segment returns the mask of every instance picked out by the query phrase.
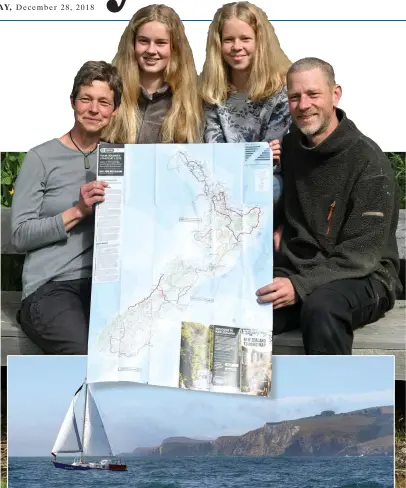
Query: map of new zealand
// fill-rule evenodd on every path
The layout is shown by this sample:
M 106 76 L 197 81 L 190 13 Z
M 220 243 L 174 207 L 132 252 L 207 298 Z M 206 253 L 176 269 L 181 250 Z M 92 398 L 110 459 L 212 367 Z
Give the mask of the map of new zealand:
M 273 203 L 273 170 L 272 155 L 267 143 L 242 143 L 236 144 L 215 144 L 103 145 L 99 146 L 98 179 L 108 182 L 105 199 L 96 209 L 92 296 L 89 338 L 88 381 L 128 381 L 208 391 L 268 395 L 270 390 L 272 335 L 272 306 L 256 303 L 256 290 L 272 281 Z

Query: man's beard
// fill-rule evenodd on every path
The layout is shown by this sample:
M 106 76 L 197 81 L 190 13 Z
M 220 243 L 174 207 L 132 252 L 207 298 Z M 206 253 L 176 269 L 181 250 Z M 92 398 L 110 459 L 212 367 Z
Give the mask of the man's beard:
M 332 115 L 331 114 L 325 118 L 316 125 L 304 126 L 297 125 L 299 129 L 304 135 L 309 136 L 313 136 L 318 135 L 324 132 L 328 127 L 330 123 Z

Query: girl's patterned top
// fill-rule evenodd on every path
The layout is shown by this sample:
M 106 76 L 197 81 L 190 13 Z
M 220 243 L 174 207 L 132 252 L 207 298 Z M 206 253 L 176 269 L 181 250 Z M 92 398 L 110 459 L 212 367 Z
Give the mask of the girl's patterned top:
M 270 98 L 257 102 L 252 102 L 248 99 L 246 94 L 239 93 L 231 94 L 227 100 L 224 106 L 206 105 L 205 110 L 206 123 L 204 137 L 205 143 L 224 143 L 269 141 L 277 139 L 281 141 L 284 135 L 288 132 L 291 121 L 289 112 L 286 86 Z

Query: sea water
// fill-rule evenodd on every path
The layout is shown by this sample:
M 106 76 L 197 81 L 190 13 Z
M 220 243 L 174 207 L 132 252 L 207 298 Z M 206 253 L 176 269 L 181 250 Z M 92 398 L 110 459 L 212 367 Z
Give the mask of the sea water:
M 203 487 L 224 488 L 256 488 L 275 487 L 306 488 L 394 488 L 394 457 L 230 457 L 179 457 L 175 458 L 159 457 L 142 457 L 127 459 L 128 472 L 112 472 L 99 470 L 79 471 L 55 469 L 50 458 L 23 458 L 11 457 L 9 461 L 9 488 L 56 488 L 60 487 L 79 488 L 199 488 Z

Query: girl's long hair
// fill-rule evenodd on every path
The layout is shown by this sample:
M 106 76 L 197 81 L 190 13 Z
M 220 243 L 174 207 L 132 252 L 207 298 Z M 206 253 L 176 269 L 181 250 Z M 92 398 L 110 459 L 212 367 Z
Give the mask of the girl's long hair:
M 135 143 L 140 127 L 140 115 L 138 105 L 138 101 L 140 94 L 140 81 L 139 68 L 135 56 L 135 40 L 138 29 L 147 22 L 157 21 L 166 25 L 170 34 L 171 55 L 164 73 L 164 80 L 170 87 L 172 94 L 172 102 L 171 107 L 164 120 L 162 128 L 162 142 L 171 143 L 190 143 L 200 141 L 203 123 L 202 104 L 198 91 L 198 80 L 191 48 L 187 39 L 183 25 L 177 13 L 171 8 L 164 5 L 150 5 L 137 11 L 130 21 L 121 38 L 117 53 L 112 62 L 118 69 L 123 79 L 123 95 L 121 105 L 116 116 L 106 129 L 103 138 L 109 142 L 126 143 Z
M 268 20 L 264 11 L 249 2 L 244 1 L 225 4 L 217 11 L 209 28 L 206 47 L 206 58 L 200 80 L 202 98 L 206 103 L 221 105 L 225 102 L 229 94 L 235 90 L 231 83 L 231 69 L 223 59 L 221 49 L 223 28 L 226 20 L 236 18 L 245 22 L 254 30 L 256 38 L 256 49 L 250 72 L 247 89 L 248 97 L 254 102 L 271 96 L 282 88 L 286 83 L 286 75 L 291 63 L 281 47 L 272 25 Z

